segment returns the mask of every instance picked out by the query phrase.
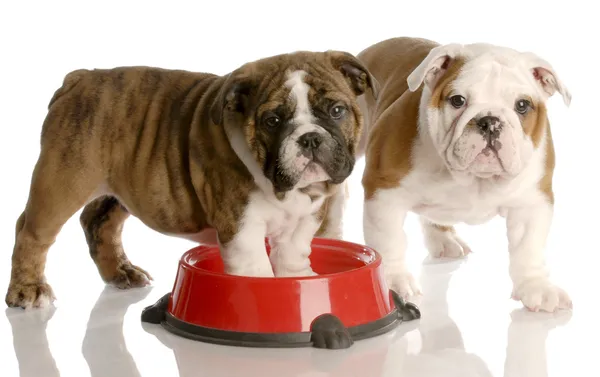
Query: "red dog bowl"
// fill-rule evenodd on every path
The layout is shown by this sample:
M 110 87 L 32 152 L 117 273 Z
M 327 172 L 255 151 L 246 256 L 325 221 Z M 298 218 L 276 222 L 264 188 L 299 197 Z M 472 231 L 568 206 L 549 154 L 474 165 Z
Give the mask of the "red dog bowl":
M 285 347 L 312 346 L 323 348 L 347 348 L 356 340 L 370 337 L 385 333 L 396 327 L 402 321 L 420 318 L 420 311 L 414 304 L 405 302 L 393 291 L 389 290 L 385 282 L 380 254 L 367 247 L 343 241 L 315 238 L 312 243 L 311 266 L 318 276 L 304 277 L 269 278 L 236 276 L 225 274 L 218 246 L 200 246 L 186 252 L 181 259 L 173 290 L 155 304 L 144 309 L 141 321 L 163 325 L 166 330 L 184 337 L 207 342 L 230 345 L 268 347 Z

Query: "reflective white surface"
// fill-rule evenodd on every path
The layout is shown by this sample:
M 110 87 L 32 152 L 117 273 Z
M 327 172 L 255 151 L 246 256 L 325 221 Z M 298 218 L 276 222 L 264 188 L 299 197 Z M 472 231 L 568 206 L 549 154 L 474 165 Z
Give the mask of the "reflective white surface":
M 578 253 L 576 249 L 557 252 L 563 236 L 555 235 L 548 251 L 555 280 L 568 290 L 574 301 L 574 311 L 552 314 L 527 312 L 521 308 L 521 304 L 510 299 L 511 287 L 507 272 L 507 256 L 503 222 L 499 218 L 481 227 L 458 227 L 475 252 L 463 261 L 431 261 L 426 257 L 415 217 L 409 220 L 407 229 L 411 244 L 410 261 L 423 286 L 424 294 L 417 302 L 422 310 L 422 320 L 403 324 L 393 332 L 372 339 L 356 342 L 349 350 L 333 351 L 310 349 L 254 349 L 211 345 L 180 338 L 166 332 L 160 326 L 141 324 L 140 311 L 171 290 L 179 255 L 193 244 L 154 233 L 132 218 L 125 227 L 124 242 L 131 260 L 149 270 L 156 279 L 152 287 L 125 292 L 103 286 L 87 253 L 84 239 L 75 218 L 67 224 L 53 249 L 48 265 L 48 277 L 59 299 L 54 310 L 26 312 L 9 308 L 0 319 L 0 344 L 3 377 L 100 376 L 316 376 L 374 376 L 525 376 L 529 377 L 571 376 L 575 367 L 590 376 L 598 374 L 597 356 L 589 342 L 595 343 L 600 333 L 597 317 L 600 307 L 596 298 L 600 281 L 596 273 L 598 256 L 593 254 L 586 264 L 572 257 Z M 358 241 L 362 236 L 360 229 L 360 200 L 355 196 L 350 203 L 346 231 L 350 240 Z M 558 218 L 557 228 L 570 231 L 573 225 Z M 353 191 L 359 190 L 357 177 L 353 177 Z M 0 276 L 0 281 L 7 281 L 8 274 Z

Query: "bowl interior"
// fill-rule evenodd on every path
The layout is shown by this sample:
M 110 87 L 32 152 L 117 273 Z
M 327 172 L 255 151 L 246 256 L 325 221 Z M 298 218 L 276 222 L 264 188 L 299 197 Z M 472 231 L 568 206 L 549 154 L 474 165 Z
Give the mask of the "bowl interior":
M 311 266 L 318 275 L 327 275 L 340 273 L 358 269 L 368 266 L 377 260 L 377 254 L 364 246 L 327 240 L 326 244 L 313 243 L 310 258 L 311 262 Z M 184 263 L 193 268 L 211 272 L 218 274 L 224 274 L 224 266 L 220 254 L 218 246 L 202 246 L 204 247 L 194 249 L 184 257 Z M 267 253 L 270 253 L 270 249 L 267 244 Z

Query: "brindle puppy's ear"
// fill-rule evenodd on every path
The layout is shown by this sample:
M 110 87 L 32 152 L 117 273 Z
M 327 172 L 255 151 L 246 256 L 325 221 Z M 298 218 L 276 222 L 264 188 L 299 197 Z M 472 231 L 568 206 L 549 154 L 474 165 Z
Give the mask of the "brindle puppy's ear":
M 250 77 L 234 73 L 228 75 L 223 85 L 219 91 L 214 101 L 210 110 L 210 114 L 213 122 L 217 125 L 222 125 L 226 112 L 236 112 L 246 116 L 250 106 L 250 98 L 255 85 L 254 81 Z
M 367 89 L 367 87 L 371 89 L 374 98 L 377 99 L 379 91 L 379 84 L 372 74 L 367 69 L 355 56 L 349 53 L 341 51 L 327 51 L 330 55 L 333 66 L 343 74 L 349 82 L 351 87 L 357 95 L 363 94 Z

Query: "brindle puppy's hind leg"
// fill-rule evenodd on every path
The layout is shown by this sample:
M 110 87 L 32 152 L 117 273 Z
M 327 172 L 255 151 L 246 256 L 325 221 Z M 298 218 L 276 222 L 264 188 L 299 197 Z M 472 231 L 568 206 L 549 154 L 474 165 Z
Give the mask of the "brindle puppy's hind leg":
M 93 174 L 83 174 L 91 170 L 84 161 L 73 159 L 65 159 L 61 157 L 68 147 L 59 145 L 55 148 L 47 148 L 43 147 L 32 176 L 28 201 L 25 210 L 17 221 L 15 243 L 13 251 L 11 278 L 5 300 L 8 306 L 27 308 L 48 306 L 54 299 L 54 294 L 44 275 L 47 253 L 65 222 L 83 206 L 98 186 L 101 179 Z
M 121 237 L 124 222 L 130 215 L 114 196 L 104 196 L 96 199 L 87 205 L 82 212 L 80 219 L 86 238 L 91 256 L 94 261 L 103 280 L 107 283 L 121 289 L 147 286 L 152 278 L 146 271 L 132 264 L 128 259 L 123 249 Z

